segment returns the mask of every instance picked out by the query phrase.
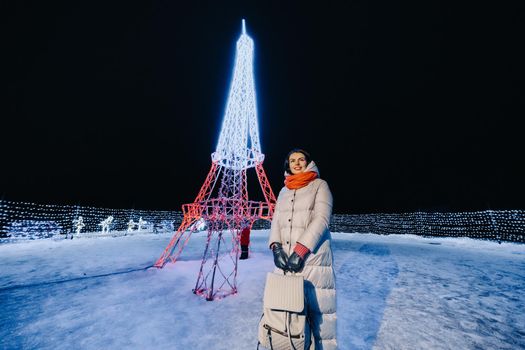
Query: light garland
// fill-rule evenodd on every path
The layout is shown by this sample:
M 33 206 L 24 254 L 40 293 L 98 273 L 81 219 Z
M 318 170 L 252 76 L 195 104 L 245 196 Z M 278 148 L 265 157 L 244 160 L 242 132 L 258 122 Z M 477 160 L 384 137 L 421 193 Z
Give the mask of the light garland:
M 256 166 L 257 163 L 263 163 L 264 157 L 260 145 L 254 74 L 253 68 L 254 48 L 254 42 L 246 32 L 245 22 L 243 18 L 242 23 L 242 33 L 236 44 L 236 54 L 233 75 L 227 100 L 225 113 L 216 150 L 212 155 L 212 161 L 228 169 L 238 171 Z
M 5 241 L 59 237 L 69 238 L 74 237 L 90 237 L 103 234 L 120 235 L 126 234 L 130 220 L 137 223 L 142 217 L 143 233 L 148 232 L 155 224 L 157 232 L 170 232 L 182 222 L 182 213 L 178 211 L 153 211 L 129 209 L 114 209 L 83 206 L 52 205 L 35 203 L 0 200 L 0 240 Z M 100 224 L 111 216 L 114 218 L 106 230 Z
M 40 239 L 45 238 L 51 238 L 57 236 L 61 233 L 63 229 L 60 225 L 55 222 L 51 221 L 47 221 L 26 219 L 21 220 L 17 219 L 9 222 L 9 224 L 5 227 L 5 231 L 8 236 L 16 236 L 20 240 Z
M 110 216 L 113 216 L 111 231 L 133 232 L 142 219 L 143 231 L 148 223 L 152 231 L 172 232 L 182 221 L 182 212 L 174 211 L 151 211 L 128 209 L 112 209 L 91 207 L 50 205 L 0 200 L 0 238 L 21 239 L 19 240 L 58 237 L 73 233 L 80 237 L 89 233 L 102 233 L 100 224 Z M 421 212 L 394 214 L 332 214 L 330 229 L 333 232 L 346 232 L 388 234 L 412 234 L 424 236 L 461 237 L 525 243 L 525 210 L 488 210 L 487 211 L 448 213 L 433 213 Z M 252 229 L 269 229 L 270 223 L 265 220 L 256 220 Z M 205 222 L 196 222 L 197 230 L 204 229 Z M 137 223 L 133 218 L 138 218 Z
M 133 232 L 142 218 L 142 225 L 151 224 L 157 231 L 171 232 L 182 222 L 182 212 L 174 211 L 152 211 L 128 209 L 113 209 L 90 207 L 41 204 L 0 200 L 0 238 L 23 239 L 47 238 L 75 233 L 79 237 L 88 233 L 102 233 L 100 223 L 113 215 L 112 231 L 120 231 Z M 348 232 L 390 234 L 411 234 L 423 236 L 458 237 L 467 237 L 492 240 L 525 243 L 525 210 L 487 210 L 486 211 L 451 213 L 430 213 L 422 212 L 395 214 L 333 214 L 330 226 L 331 232 Z M 252 229 L 268 229 L 270 225 L 267 220 L 256 220 Z M 195 223 L 197 230 L 205 229 L 203 221 Z M 133 218 L 139 218 L 137 223 Z
M 347 232 L 389 234 L 412 234 L 424 236 L 459 237 L 468 237 L 472 238 L 525 243 L 525 210 L 487 210 L 485 211 L 449 213 L 435 213 L 421 212 L 394 214 L 360 214 L 356 215 L 336 214 L 332 215 L 331 228 L 332 232 Z

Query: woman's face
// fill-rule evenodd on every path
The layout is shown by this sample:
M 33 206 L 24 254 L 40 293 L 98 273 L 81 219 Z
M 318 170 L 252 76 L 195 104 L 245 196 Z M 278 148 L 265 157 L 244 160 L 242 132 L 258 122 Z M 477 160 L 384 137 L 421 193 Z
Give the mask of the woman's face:
M 297 152 L 293 153 L 289 156 L 289 167 L 292 173 L 292 175 L 298 174 L 304 172 L 306 169 L 307 163 L 304 154 Z

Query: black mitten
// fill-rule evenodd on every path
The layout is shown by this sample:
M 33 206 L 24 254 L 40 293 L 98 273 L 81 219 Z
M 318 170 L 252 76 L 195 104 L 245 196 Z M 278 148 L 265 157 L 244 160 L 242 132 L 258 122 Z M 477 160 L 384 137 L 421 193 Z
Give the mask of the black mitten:
M 278 243 L 273 243 L 272 246 L 272 250 L 274 257 L 274 263 L 276 267 L 284 270 L 285 272 L 287 269 L 288 257 L 286 253 L 284 251 L 282 247 L 282 244 Z
M 302 270 L 304 266 L 304 259 L 299 256 L 296 252 L 293 252 L 291 256 L 290 257 L 289 256 L 287 269 L 292 272 L 296 273 Z

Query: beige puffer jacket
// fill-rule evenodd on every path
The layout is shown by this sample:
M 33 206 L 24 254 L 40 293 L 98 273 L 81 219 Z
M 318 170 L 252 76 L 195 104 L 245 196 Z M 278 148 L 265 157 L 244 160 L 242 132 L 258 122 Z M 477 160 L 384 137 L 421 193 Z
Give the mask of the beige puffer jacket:
M 291 256 L 297 241 L 311 250 L 306 260 L 304 269 L 300 274 L 304 276 L 309 315 L 312 322 L 312 327 L 316 340 L 315 349 L 332 350 L 337 348 L 336 335 L 336 301 L 335 278 L 333 267 L 333 257 L 331 247 L 331 236 L 329 230 L 329 225 L 332 209 L 332 196 L 326 181 L 317 178 L 304 187 L 296 190 L 290 190 L 285 187 L 280 191 L 272 220 L 269 241 L 269 245 L 275 242 L 281 243 L 286 253 Z M 305 171 L 314 171 L 320 174 L 313 160 L 308 165 Z M 282 270 L 276 268 L 275 272 L 283 274 Z

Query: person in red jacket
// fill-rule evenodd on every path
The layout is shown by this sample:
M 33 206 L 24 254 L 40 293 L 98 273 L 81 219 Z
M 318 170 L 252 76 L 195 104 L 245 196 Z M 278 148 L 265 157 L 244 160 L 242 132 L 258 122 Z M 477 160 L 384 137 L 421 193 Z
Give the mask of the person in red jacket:
M 240 240 L 241 250 L 241 254 L 239 258 L 241 260 L 248 259 L 249 253 L 250 236 L 251 230 L 250 226 L 246 226 L 242 229 L 241 234 Z

